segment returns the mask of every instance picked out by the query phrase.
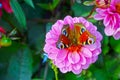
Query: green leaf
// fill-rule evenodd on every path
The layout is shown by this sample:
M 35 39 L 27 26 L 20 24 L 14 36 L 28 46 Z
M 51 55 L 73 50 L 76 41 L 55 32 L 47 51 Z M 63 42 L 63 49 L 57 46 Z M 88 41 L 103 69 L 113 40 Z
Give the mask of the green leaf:
M 53 0 L 53 3 L 43 4 L 45 3 L 39 3 L 38 5 L 42 8 L 46 10 L 48 10 L 52 11 L 56 8 L 60 1 L 61 0 Z
M 32 55 L 29 48 L 25 46 L 21 46 L 17 53 L 17 54 L 12 56 L 9 63 L 8 70 L 7 80 L 31 80 L 32 72 Z
M 110 50 L 109 46 L 104 46 L 102 49 L 103 54 L 106 55 L 109 51 Z
M 24 0 L 25 2 L 33 8 L 35 8 L 32 0 Z
M 20 45 L 18 43 L 14 43 L 14 41 L 11 46 L 7 47 L 1 47 L 0 50 L 0 80 L 7 80 L 4 78 L 8 77 L 6 75 L 9 63 L 10 58 L 14 55 L 16 54 L 17 50 L 18 50 Z M 9 80 L 10 80 L 10 79 L 9 78 Z
M 115 40 L 112 36 L 110 39 L 110 44 L 114 51 L 118 53 L 120 53 L 120 40 Z
M 25 30 L 26 28 L 26 19 L 23 11 L 20 5 L 17 1 L 18 0 L 11 0 L 11 2 L 10 3 L 13 10 L 14 14 L 16 17 L 18 21 Z
M 94 5 L 94 1 L 85 1 L 83 4 L 87 6 L 91 6 Z
M 81 16 L 85 17 L 89 15 L 91 10 L 92 10 L 93 6 L 86 6 L 82 4 L 75 3 L 72 7 L 72 11 L 73 11 L 75 16 Z
M 53 9 L 55 9 L 55 7 L 59 4 L 60 0 L 53 0 L 53 4 L 52 5 Z
M 51 3 L 47 4 L 40 3 L 37 5 L 46 10 L 48 10 L 52 11 L 53 8 L 52 7 Z
M 34 78 L 36 79 L 31 79 L 34 80 L 44 80 L 42 79 Z
M 61 77 L 62 79 L 60 80 L 85 80 L 84 76 L 81 75 L 82 73 L 80 75 L 76 75 L 71 72 L 67 73 L 65 75 L 63 74 L 65 77 L 63 77 L 65 78 Z
M 102 51 L 105 56 L 108 52 L 109 52 L 110 48 L 108 45 L 109 41 L 109 38 L 106 36 L 104 36 L 103 41 Z
M 115 80 L 119 80 L 120 78 L 120 64 L 115 70 L 113 75 L 114 79 Z

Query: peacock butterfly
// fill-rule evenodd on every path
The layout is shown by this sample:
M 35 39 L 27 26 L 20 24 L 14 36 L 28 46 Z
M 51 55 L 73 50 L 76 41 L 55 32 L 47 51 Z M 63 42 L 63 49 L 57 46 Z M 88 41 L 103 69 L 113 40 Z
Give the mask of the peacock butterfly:
M 64 25 L 61 31 L 61 33 L 58 40 L 56 44 L 56 47 L 59 49 L 64 49 L 74 46 L 78 46 L 89 45 L 94 43 L 96 39 L 96 37 L 89 32 L 86 28 L 85 26 L 80 23 L 76 23 L 75 22 L 74 27 L 72 30 L 69 25 Z

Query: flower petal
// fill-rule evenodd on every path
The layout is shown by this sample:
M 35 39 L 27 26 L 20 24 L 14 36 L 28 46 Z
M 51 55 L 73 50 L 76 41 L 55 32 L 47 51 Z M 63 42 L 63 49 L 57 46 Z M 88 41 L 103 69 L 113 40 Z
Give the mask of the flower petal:
M 63 29 L 64 22 L 62 20 L 58 20 L 52 27 L 52 32 L 55 32 L 53 33 L 59 36 L 61 33 L 62 27 Z
M 80 62 L 82 65 L 86 64 L 86 60 L 82 53 L 80 53 Z
M 75 28 L 74 27 L 74 25 L 73 20 L 71 16 L 66 16 L 64 19 L 64 23 L 65 25 L 69 24 L 71 29 Z
M 95 49 L 93 52 L 92 50 L 93 56 L 98 56 L 101 52 L 101 48 L 97 48 L 99 49 Z
M 6 0 L 2 1 L 3 8 L 7 11 L 5 12 L 12 13 L 13 12 L 11 7 L 10 6 L 10 0 Z
M 73 23 L 79 23 L 79 18 L 75 17 L 73 19 Z
M 118 28 L 114 34 L 113 36 L 116 40 L 120 39 L 120 28 Z
M 68 51 L 63 49 L 64 50 L 59 50 L 58 54 L 56 58 L 56 61 L 59 62 L 63 61 L 66 57 L 68 53 Z
M 109 26 L 108 26 L 104 28 L 106 29 L 104 30 L 106 35 L 108 36 L 112 36 L 114 33 L 116 31 Z
M 104 19 L 103 24 L 106 26 L 110 26 L 110 24 L 111 20 L 109 20 L 113 17 L 112 16 L 106 15 Z
M 91 65 L 89 64 L 84 64 L 86 65 L 82 65 L 82 69 L 86 69 Z
M 93 19 L 100 20 L 104 19 L 104 16 L 99 15 L 101 14 L 97 14 L 93 17 L 95 18 Z
M 83 24 L 86 28 L 90 25 L 90 23 L 82 17 L 79 17 L 79 22 Z
M 66 67 L 60 68 L 60 71 L 64 73 L 65 73 L 72 70 L 71 66 Z
M 82 70 L 82 68 L 81 68 L 78 70 L 72 69 L 72 72 L 75 74 L 80 74 Z
M 92 58 L 92 63 L 95 63 L 98 58 L 98 56 L 96 56 Z
M 79 62 L 80 58 L 80 55 L 76 52 L 70 53 L 72 52 L 68 53 L 68 59 L 70 63 L 74 64 L 78 62 Z
M 92 55 L 91 51 L 87 48 L 84 48 L 83 46 L 82 50 L 82 54 L 86 57 L 92 57 Z
M 52 52 L 54 53 L 49 53 L 48 56 L 50 59 L 56 59 L 56 57 L 58 53 L 56 53 Z
M 74 70 L 79 70 L 81 67 L 81 65 L 79 64 L 76 64 L 72 65 L 72 66 Z

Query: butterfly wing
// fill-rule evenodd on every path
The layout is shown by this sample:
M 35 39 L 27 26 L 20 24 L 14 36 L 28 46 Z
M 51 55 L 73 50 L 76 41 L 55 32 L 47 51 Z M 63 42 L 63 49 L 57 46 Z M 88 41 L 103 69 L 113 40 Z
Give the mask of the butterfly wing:
M 85 27 L 85 26 L 79 23 L 78 23 L 74 24 L 75 29 L 74 27 L 75 32 L 75 36 L 77 41 L 77 44 L 80 45 L 93 44 L 94 43 L 96 39 L 95 40 L 95 36 L 92 35 Z
M 61 31 L 61 34 L 58 40 L 56 46 L 58 47 L 56 48 L 63 49 L 69 47 L 70 43 L 69 34 L 70 36 L 70 29 L 69 25 L 64 25 Z

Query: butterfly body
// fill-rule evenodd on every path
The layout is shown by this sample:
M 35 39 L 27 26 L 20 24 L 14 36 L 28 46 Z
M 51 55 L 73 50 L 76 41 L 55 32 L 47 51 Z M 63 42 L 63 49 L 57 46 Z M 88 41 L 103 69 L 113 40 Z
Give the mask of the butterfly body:
M 75 23 L 74 26 L 74 27 L 72 30 L 69 25 L 64 25 L 61 31 L 61 33 L 57 42 L 56 45 L 58 49 L 72 49 L 70 48 L 75 49 L 76 47 L 79 48 L 84 45 L 93 44 L 95 40 L 95 36 L 94 36 L 88 31 L 86 29 L 83 25 L 79 23 Z M 89 39 L 93 40 L 94 41 L 89 41 Z

